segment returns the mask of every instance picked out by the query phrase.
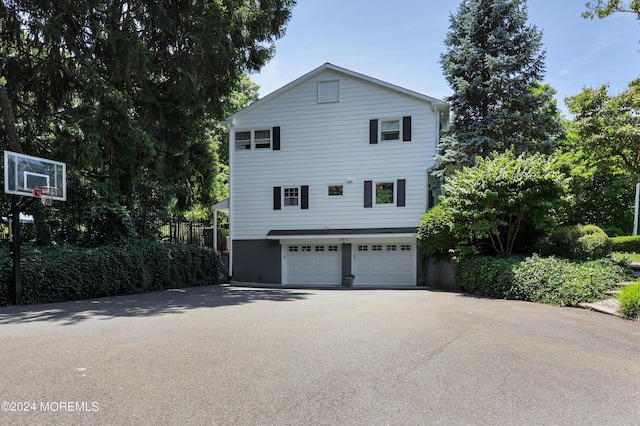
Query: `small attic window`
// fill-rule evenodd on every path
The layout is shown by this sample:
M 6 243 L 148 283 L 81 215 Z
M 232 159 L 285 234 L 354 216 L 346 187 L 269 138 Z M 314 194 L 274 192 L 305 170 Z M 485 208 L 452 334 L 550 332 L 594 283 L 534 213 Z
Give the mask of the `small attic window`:
M 339 80 L 334 80 L 332 81 L 324 81 L 318 82 L 317 103 L 334 103 L 339 102 Z

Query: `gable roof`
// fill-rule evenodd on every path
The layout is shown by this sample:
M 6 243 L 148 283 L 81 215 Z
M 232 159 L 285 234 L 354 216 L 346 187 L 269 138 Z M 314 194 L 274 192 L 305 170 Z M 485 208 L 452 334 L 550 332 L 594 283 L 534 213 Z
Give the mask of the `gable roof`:
M 302 76 L 258 100 L 227 118 L 226 121 L 229 125 L 233 123 L 234 118 L 244 115 L 253 110 L 312 78 L 326 70 L 330 70 L 371 83 L 372 84 L 392 90 L 421 100 L 430 103 L 434 109 L 443 109 L 448 116 L 449 105 L 442 100 L 427 96 L 411 90 L 364 75 L 332 64 L 328 62 Z

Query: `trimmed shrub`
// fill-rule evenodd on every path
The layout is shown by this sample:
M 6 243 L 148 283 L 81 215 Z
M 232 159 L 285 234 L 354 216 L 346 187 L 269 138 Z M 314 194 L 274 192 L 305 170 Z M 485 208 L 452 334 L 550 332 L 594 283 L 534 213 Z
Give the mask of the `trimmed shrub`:
M 606 291 L 614 288 L 615 284 L 625 279 L 630 273 L 629 269 L 609 259 L 602 259 L 594 261 L 584 261 L 563 259 L 554 257 L 540 257 L 535 255 L 530 257 L 505 257 L 501 258 L 481 256 L 460 259 L 456 266 L 456 277 L 458 284 L 463 291 L 483 296 L 536 302 L 562 306 L 575 306 L 582 302 L 590 302 L 604 298 Z
M 622 236 L 618 237 L 609 238 L 612 244 L 612 251 L 617 252 L 640 253 L 640 236 Z
M 627 318 L 631 319 L 640 320 L 640 283 L 628 285 L 621 289 L 620 295 L 618 293 L 617 300 L 619 303 L 619 307 L 618 311 Z
M 576 225 L 572 226 L 560 227 L 551 232 L 549 245 L 543 246 L 542 251 L 546 255 L 554 255 L 571 259 L 592 260 L 603 258 L 611 254 L 613 245 L 611 241 L 601 228 L 594 225 Z
M 451 252 L 455 247 L 457 242 L 451 231 L 451 218 L 442 204 L 438 204 L 424 214 L 418 230 L 418 243 L 423 260 L 433 256 L 440 260 L 447 260 L 451 259 Z
M 129 240 L 116 245 L 109 245 L 93 248 L 86 248 L 73 246 L 23 247 L 21 264 L 24 304 L 50 303 L 116 295 L 140 293 L 170 288 L 180 288 L 217 283 L 219 259 L 213 250 L 196 246 L 137 240 Z M 0 304 L 7 304 L 13 301 L 9 300 L 10 278 L 10 267 L 9 274 L 1 274 L 0 288 L 5 289 L 0 296 Z M 7 256 L 7 265 L 11 264 Z

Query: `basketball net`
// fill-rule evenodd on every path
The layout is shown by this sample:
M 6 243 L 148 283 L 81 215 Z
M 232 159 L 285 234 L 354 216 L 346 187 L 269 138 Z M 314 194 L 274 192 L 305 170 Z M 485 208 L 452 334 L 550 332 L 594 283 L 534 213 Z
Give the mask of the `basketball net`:
M 58 189 L 57 187 L 47 186 L 36 186 L 33 190 L 34 197 L 39 198 L 42 204 L 46 206 L 51 205 L 53 200 L 48 196 L 53 196 L 57 195 Z

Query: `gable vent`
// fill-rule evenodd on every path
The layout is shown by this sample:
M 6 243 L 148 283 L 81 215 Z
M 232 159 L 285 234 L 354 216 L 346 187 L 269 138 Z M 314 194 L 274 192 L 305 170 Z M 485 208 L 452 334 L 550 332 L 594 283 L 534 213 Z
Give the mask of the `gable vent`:
M 318 82 L 317 103 L 334 103 L 339 102 L 339 83 L 338 79 L 333 81 L 324 81 Z

